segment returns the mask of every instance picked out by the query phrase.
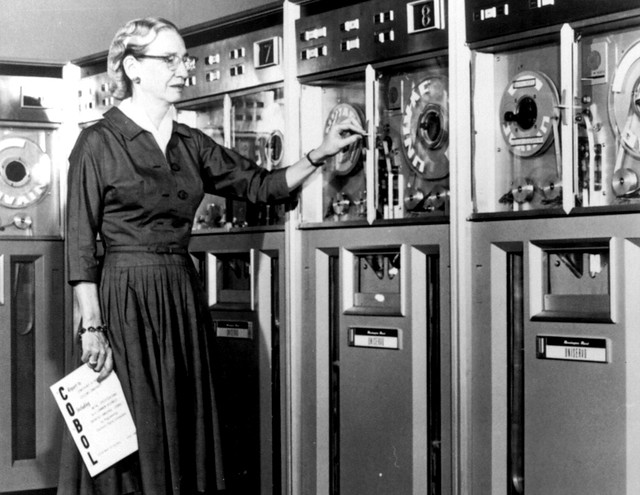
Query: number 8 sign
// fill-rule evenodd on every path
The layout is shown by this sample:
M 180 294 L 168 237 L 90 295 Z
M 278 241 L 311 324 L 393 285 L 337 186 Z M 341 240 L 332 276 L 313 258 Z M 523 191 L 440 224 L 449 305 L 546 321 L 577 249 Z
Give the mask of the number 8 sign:
M 407 4 L 408 33 L 415 33 L 435 29 L 444 29 L 444 16 L 442 0 L 418 0 Z

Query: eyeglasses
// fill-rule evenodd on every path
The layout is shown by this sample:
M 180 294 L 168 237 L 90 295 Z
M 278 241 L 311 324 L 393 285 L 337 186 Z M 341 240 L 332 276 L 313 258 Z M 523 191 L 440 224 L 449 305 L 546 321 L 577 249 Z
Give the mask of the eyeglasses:
M 135 56 L 137 58 L 145 58 L 150 59 L 163 60 L 167 65 L 169 69 L 175 72 L 178 68 L 180 63 L 183 63 L 187 72 L 191 72 L 195 70 L 196 67 L 197 57 L 186 55 L 181 57 L 177 54 L 161 55 L 156 55 L 140 54 Z

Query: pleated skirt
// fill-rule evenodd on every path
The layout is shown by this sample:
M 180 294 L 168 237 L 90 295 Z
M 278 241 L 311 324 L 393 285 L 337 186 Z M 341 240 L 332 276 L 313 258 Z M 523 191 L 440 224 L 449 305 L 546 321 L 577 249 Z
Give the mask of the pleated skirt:
M 126 253 L 109 253 L 105 259 L 100 286 L 100 299 L 104 318 L 109 326 L 109 340 L 113 350 L 115 371 L 121 383 L 136 425 L 139 451 L 93 478 L 88 473 L 70 436 L 66 435 L 61 461 L 59 495 L 120 495 L 128 493 L 141 493 L 147 495 L 192 495 L 200 493 L 212 494 L 224 487 L 218 423 L 212 372 L 212 327 L 201 284 L 190 258 L 186 255 Z

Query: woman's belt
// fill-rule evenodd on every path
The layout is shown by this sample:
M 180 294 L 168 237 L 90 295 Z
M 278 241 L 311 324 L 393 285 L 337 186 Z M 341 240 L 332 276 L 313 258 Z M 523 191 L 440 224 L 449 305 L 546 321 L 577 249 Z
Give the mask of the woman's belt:
M 181 255 L 188 254 L 188 250 L 184 247 L 163 245 L 137 245 L 135 246 L 110 246 L 105 249 L 107 253 L 139 252 L 153 253 L 158 254 L 177 254 Z

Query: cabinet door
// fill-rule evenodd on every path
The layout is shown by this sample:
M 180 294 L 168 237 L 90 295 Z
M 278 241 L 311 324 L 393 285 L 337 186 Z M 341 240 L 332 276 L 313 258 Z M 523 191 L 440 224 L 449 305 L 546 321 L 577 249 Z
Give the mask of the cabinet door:
M 286 353 L 286 328 L 280 324 L 281 309 L 284 305 L 284 235 L 281 231 L 254 233 L 248 231 L 241 233 L 227 233 L 216 236 L 197 236 L 192 239 L 190 250 L 197 260 L 206 286 L 215 339 L 215 358 L 213 367 L 227 492 L 231 495 L 259 494 L 263 495 L 281 493 L 286 475 L 286 465 L 287 447 L 283 440 L 286 429 L 286 416 L 284 406 L 285 374 L 280 371 L 287 368 Z
M 0 491 L 37 489 L 56 486 L 57 478 L 60 439 L 64 424 L 48 387 L 62 376 L 64 355 L 64 299 L 63 243 L 59 241 L 2 241 L 0 245 Z

